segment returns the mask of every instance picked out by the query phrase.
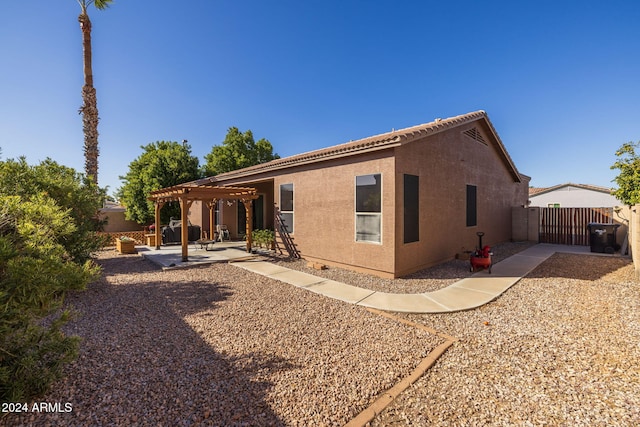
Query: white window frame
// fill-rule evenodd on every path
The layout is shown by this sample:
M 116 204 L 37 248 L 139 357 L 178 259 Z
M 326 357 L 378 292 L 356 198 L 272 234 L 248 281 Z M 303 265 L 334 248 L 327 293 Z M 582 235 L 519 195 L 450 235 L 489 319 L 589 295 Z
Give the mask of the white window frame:
M 295 231 L 295 188 L 294 183 L 284 183 L 279 185 L 279 195 L 278 193 L 280 208 L 280 215 L 285 214 L 291 215 L 291 224 L 288 224 L 287 231 L 290 235 L 293 235 Z M 292 199 L 292 210 L 282 210 L 282 187 L 287 185 L 291 185 Z
M 354 240 L 358 243 L 374 244 L 383 245 L 383 174 L 379 172 L 366 174 L 358 175 L 354 176 L 354 191 L 353 195 L 354 199 Z M 371 176 L 375 175 L 380 175 L 380 212 L 357 212 L 357 181 L 358 177 Z M 379 235 L 380 237 L 379 241 L 375 240 L 366 240 L 358 238 L 358 217 L 363 217 L 366 216 L 379 217 L 380 227 Z

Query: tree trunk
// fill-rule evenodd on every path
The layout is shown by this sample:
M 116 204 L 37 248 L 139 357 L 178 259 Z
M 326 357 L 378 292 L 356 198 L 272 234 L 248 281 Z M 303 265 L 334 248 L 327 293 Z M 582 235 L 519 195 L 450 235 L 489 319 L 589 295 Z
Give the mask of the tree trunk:
M 79 110 L 83 117 L 84 146 L 85 160 L 85 172 L 87 176 L 93 179 L 94 183 L 98 184 L 98 158 L 99 154 L 98 141 L 98 113 L 96 91 L 93 86 L 92 63 L 91 38 L 91 22 L 87 13 L 81 13 L 78 18 L 83 38 L 84 85 L 82 91 L 83 104 Z

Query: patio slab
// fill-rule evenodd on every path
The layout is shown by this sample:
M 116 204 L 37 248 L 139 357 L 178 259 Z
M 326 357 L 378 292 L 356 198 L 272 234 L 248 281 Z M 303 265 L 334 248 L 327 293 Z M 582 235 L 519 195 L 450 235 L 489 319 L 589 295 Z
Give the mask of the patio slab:
M 391 293 L 376 292 L 357 303 L 366 307 L 381 309 L 388 311 L 415 313 L 425 313 L 423 312 L 436 313 L 451 311 L 449 307 L 445 305 L 433 298 L 430 293 L 426 294 L 395 294 Z
M 196 247 L 191 242 L 188 249 L 188 261 L 182 262 L 182 250 L 180 245 L 170 245 L 162 246 L 159 250 L 154 247 L 142 246 L 136 246 L 136 249 L 142 257 L 149 260 L 164 269 L 184 268 L 221 262 L 228 262 L 234 260 L 251 259 L 257 256 L 246 252 L 245 242 L 222 242 L 214 244 L 211 250 L 207 250 Z
M 341 300 L 353 304 L 357 304 L 371 295 L 377 292 L 331 280 L 324 280 L 324 281 L 305 287 L 307 289 L 313 292 L 324 295 L 328 297 Z
M 502 293 L 519 281 L 521 277 L 492 277 L 490 276 L 482 277 L 478 276 L 461 280 L 455 283 L 455 287 L 462 289 L 467 289 L 494 295 L 497 293 Z
M 461 311 L 479 307 L 497 298 L 503 291 L 493 292 L 479 291 L 471 288 L 459 287 L 455 284 L 448 287 L 433 292 L 427 293 L 429 297 L 440 305 L 448 308 L 448 311 Z
M 253 272 L 259 274 L 266 276 L 270 276 L 274 274 L 291 271 L 291 270 L 285 267 L 282 267 L 275 264 L 259 260 L 252 260 L 239 263 L 237 265 L 242 268 Z

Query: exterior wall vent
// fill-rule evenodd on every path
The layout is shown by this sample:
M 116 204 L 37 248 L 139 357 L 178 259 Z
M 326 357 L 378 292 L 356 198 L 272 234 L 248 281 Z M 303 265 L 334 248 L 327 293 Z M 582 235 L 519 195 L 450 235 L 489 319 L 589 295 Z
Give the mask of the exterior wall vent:
M 489 145 L 488 144 L 480 132 L 476 127 L 472 128 L 462 132 L 465 135 L 472 139 L 485 145 Z

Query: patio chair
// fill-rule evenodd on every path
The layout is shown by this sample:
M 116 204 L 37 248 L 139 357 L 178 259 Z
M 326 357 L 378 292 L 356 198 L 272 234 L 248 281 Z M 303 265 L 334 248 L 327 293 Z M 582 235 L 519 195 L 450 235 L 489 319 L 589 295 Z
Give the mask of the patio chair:
M 226 240 L 230 240 L 230 236 L 228 228 L 226 225 L 218 225 L 216 226 L 218 237 L 217 241 L 223 242 L 226 238 Z
M 209 239 L 206 231 L 203 231 L 202 236 L 200 239 L 194 241 L 195 246 L 197 251 L 199 245 L 199 248 L 202 249 L 204 248 L 207 251 L 212 250 L 214 249 L 210 249 L 210 245 L 216 244 L 215 243 L 217 239 L 217 232 L 214 232 L 214 239 Z

